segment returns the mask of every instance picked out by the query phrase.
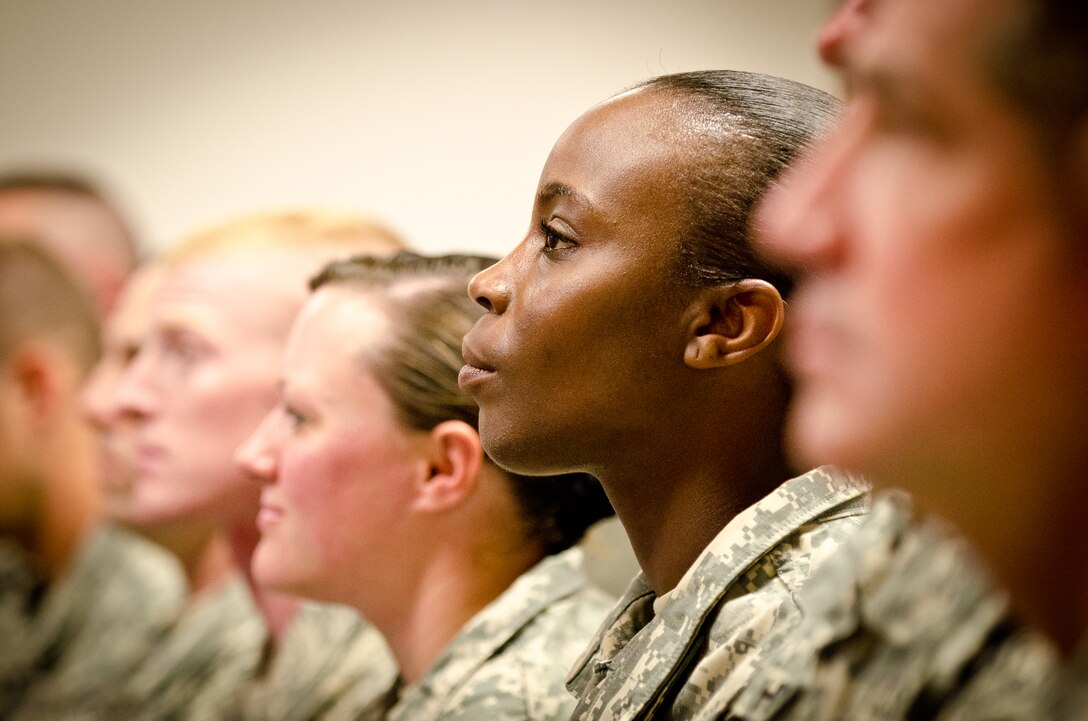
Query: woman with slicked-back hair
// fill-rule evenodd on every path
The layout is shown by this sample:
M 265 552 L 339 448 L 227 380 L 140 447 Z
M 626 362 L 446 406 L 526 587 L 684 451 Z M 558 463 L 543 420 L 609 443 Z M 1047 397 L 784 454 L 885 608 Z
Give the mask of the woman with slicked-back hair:
M 462 337 L 483 311 L 463 292 L 469 279 L 495 259 L 470 256 L 425 257 L 406 253 L 383 259 L 363 257 L 331 264 L 312 281 L 313 295 L 293 326 L 284 361 L 280 402 L 238 454 L 243 467 L 265 484 L 259 521 L 262 536 L 252 563 L 255 579 L 271 589 L 356 607 L 382 632 L 399 666 L 399 680 L 361 715 L 366 720 L 428 721 L 433 719 L 566 720 L 574 704 L 563 687 L 566 671 L 611 606 L 607 597 L 587 585 L 575 544 L 593 522 L 613 512 L 599 484 L 585 473 L 532 479 L 503 471 L 484 455 L 477 430 L 478 410 L 471 396 L 458 387 Z
M 865 486 L 828 468 L 795 475 L 782 452 L 782 423 L 791 388 L 780 365 L 778 336 L 792 279 L 764 264 L 751 243 L 750 213 L 757 198 L 838 107 L 834 98 L 804 85 L 763 75 L 719 70 L 657 77 L 598 105 L 571 124 L 555 145 L 542 172 L 526 238 L 501 262 L 476 276 L 468 291 L 487 312 L 465 339 L 461 383 L 479 402 L 483 446 L 499 465 L 521 474 L 590 473 L 599 479 L 617 511 L 642 569 L 570 675 L 568 688 L 579 698 L 574 719 L 693 718 L 713 690 L 744 684 L 749 662 L 789 631 L 799 614 L 792 594 L 854 528 L 867 503 Z

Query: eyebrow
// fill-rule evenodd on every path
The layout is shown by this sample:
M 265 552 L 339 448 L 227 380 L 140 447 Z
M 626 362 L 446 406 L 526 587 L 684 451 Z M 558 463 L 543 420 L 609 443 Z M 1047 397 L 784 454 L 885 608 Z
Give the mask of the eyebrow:
M 569 198 L 580 204 L 588 206 L 590 205 L 589 199 L 584 195 L 568 185 L 560 182 L 551 182 L 546 185 L 538 192 L 537 199 L 538 203 L 544 203 L 560 197 Z

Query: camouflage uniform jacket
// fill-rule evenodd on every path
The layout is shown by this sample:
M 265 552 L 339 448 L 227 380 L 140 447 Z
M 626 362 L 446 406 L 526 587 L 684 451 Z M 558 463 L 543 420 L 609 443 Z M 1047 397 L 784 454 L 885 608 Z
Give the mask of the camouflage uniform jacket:
M 1057 715 L 1060 721 L 1088 721 L 1088 638 L 1082 638 L 1080 651 L 1066 672 L 1061 696 L 1059 698 Z
M 1005 598 L 963 542 L 937 523 L 914 520 L 905 496 L 895 493 L 882 497 L 861 529 L 804 589 L 799 600 L 806 618 L 780 647 L 761 661 L 749 685 L 739 694 L 730 688 L 713 701 L 720 718 L 754 721 L 899 721 L 908 719 L 1038 721 L 1057 717 L 1053 705 L 1058 697 L 1057 655 L 1047 640 L 1010 622 Z
M 113 700 L 106 718 L 134 721 L 168 721 L 218 719 L 237 702 L 245 685 L 253 678 L 262 655 L 267 635 L 264 622 L 243 579 L 236 575 L 192 599 L 169 633 L 151 653 L 126 686 L 124 695 Z
M 217 717 L 245 721 L 336 721 L 353 719 L 388 688 L 396 677 L 396 667 L 386 644 L 375 628 L 355 611 L 342 606 L 304 602 L 292 622 L 284 639 L 267 668 L 256 677 L 251 674 L 234 709 Z M 254 673 L 262 663 L 259 657 L 253 665 Z
M 353 610 L 314 603 L 303 604 L 267 669 L 262 669 L 268 647 L 268 629 L 254 602 L 249 587 L 242 577 L 233 577 L 211 593 L 195 599 L 169 634 L 133 677 L 124 699 L 118 699 L 103 718 L 142 721 L 204 721 L 210 719 L 281 719 L 291 721 L 350 719 L 389 685 L 396 673 L 392 658 L 376 631 Z
M 613 603 L 606 594 L 588 585 L 582 569 L 582 550 L 572 549 L 546 558 L 516 580 L 504 593 L 473 617 L 443 651 L 423 679 L 405 688 L 395 685 L 360 717 L 364 721 L 523 721 L 566 721 L 574 704 L 563 688 L 564 674 Z
M 174 560 L 157 548 L 119 529 L 103 526 L 91 532 L 67 571 L 46 587 L 37 579 L 27 558 L 10 547 L 4 548 L 0 586 L 0 717 L 7 719 L 68 719 L 80 714 L 96 714 L 104 700 L 120 692 L 136 668 L 173 622 L 185 601 L 184 579 Z
M 716 689 L 743 686 L 751 659 L 796 622 L 798 613 L 793 595 L 819 565 L 856 529 L 869 503 L 866 484 L 826 467 L 789 480 L 765 498 L 737 515 L 714 539 L 671 592 L 657 599 L 643 574 L 636 577 L 570 675 L 568 688 L 579 700 L 572 720 L 622 720 L 661 717 L 690 720 Z

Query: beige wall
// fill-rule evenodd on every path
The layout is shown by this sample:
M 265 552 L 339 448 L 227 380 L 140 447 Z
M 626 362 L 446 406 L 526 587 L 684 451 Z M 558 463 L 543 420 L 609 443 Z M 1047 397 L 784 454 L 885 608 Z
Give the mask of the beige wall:
M 767 71 L 833 89 L 831 78 L 815 63 L 811 39 L 828 3 L 809 0 L 549 0 L 431 0 L 376 3 L 359 0 L 0 0 L 0 168 L 37 161 L 77 165 L 98 173 L 116 189 L 152 246 L 162 247 L 192 229 L 228 214 L 275 205 L 308 203 L 369 210 L 401 229 L 419 248 L 430 251 L 470 250 L 502 254 L 518 240 L 526 225 L 531 194 L 549 146 L 565 126 L 591 104 L 647 75 L 713 66 Z

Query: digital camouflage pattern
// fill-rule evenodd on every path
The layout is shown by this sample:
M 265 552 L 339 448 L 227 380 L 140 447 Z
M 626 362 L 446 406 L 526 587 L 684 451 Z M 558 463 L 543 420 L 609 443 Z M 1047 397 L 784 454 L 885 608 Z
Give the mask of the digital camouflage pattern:
M 124 688 L 134 671 L 175 620 L 184 602 L 185 588 L 180 569 L 167 554 L 124 531 L 103 525 L 90 533 L 67 572 L 47 585 L 35 573 L 32 560 L 15 545 L 6 544 L 0 553 L 0 717 L 14 721 L 70 719 L 85 716 L 106 718 L 104 704 Z
M 366 705 L 387 689 L 396 675 L 396 668 L 389 650 L 376 630 L 355 611 L 341 606 L 304 602 L 290 625 L 281 646 L 257 677 L 250 676 L 231 710 L 217 717 L 239 721 L 318 721 L 330 721 L 355 718 Z
M 237 704 L 242 691 L 255 676 L 267 639 L 266 627 L 245 582 L 240 576 L 234 575 L 216 586 L 201 593 L 191 600 L 167 636 L 154 648 L 127 685 L 122 696 L 113 699 L 106 718 L 133 721 L 196 721 L 222 718 L 228 709 Z
M 788 481 L 766 497 L 736 516 L 715 538 L 672 591 L 657 599 L 642 573 L 635 578 L 569 677 L 568 688 L 579 700 L 572 719 L 612 721 L 655 718 L 692 719 L 714 693 L 744 686 L 754 658 L 788 632 L 799 618 L 794 594 L 856 528 L 868 507 L 868 485 L 836 470 L 823 467 Z
M 935 522 L 915 520 L 906 496 L 892 492 L 878 501 L 867 522 L 803 590 L 799 599 L 805 618 L 779 648 L 762 660 L 747 687 L 740 692 L 722 689 L 706 717 L 752 721 L 898 721 L 932 719 L 943 721 L 1042 721 L 1058 717 L 1059 679 L 1056 653 L 1046 638 L 1015 625 L 1009 617 L 1007 600 L 962 540 Z M 1065 718 L 1077 718 L 1074 708 L 1061 712 Z
M 503 594 L 473 617 L 444 650 L 423 679 L 407 687 L 393 686 L 360 717 L 361 721 L 567 721 L 575 701 L 565 692 L 563 680 L 568 669 L 613 603 L 606 594 L 590 586 L 582 570 L 582 550 L 572 549 L 545 559 L 517 579 Z

